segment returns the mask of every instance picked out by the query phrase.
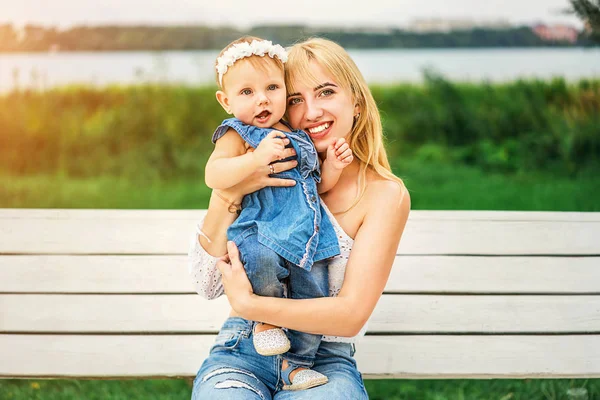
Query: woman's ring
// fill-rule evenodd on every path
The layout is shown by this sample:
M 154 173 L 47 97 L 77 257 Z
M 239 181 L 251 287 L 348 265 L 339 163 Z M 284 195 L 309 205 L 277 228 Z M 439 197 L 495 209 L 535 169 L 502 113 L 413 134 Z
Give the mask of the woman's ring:
M 270 174 L 275 174 L 274 167 L 272 164 L 269 164 Z

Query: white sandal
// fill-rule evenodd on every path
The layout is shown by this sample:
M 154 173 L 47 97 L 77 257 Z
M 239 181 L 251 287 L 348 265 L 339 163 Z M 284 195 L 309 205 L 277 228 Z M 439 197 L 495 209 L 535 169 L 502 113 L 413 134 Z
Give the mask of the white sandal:
M 291 344 L 284 331 L 280 328 L 274 328 L 259 332 L 253 332 L 253 344 L 258 354 L 265 356 L 270 356 L 282 354 L 286 352 L 290 349 Z
M 328 378 L 319 372 L 309 369 L 304 369 L 296 373 L 293 379 L 290 379 L 290 374 L 299 367 L 290 364 L 286 369 L 282 370 L 281 377 L 284 383 L 282 390 L 293 391 L 303 390 L 322 385 L 328 382 Z

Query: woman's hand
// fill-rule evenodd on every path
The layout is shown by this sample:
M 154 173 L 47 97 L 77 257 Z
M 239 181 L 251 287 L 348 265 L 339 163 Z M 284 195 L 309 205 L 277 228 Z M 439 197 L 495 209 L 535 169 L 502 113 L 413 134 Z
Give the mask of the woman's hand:
M 239 251 L 234 242 L 228 241 L 227 246 L 228 254 L 219 259 L 217 266 L 222 275 L 222 280 L 225 292 L 232 307 L 237 313 L 243 316 L 245 311 L 254 295 L 251 285 L 239 256 Z
M 226 198 L 235 203 L 240 203 L 244 195 L 249 194 L 268 186 L 281 187 L 286 187 L 293 186 L 297 183 L 291 179 L 274 178 L 269 175 L 278 173 L 292 169 L 298 164 L 295 159 L 290 161 L 273 163 L 269 165 L 260 167 L 245 180 L 230 188 L 221 190 L 220 191 Z M 296 154 L 293 148 L 286 148 L 283 152 L 282 159 L 295 156 Z M 249 153 L 255 149 L 249 148 Z M 290 139 L 283 139 L 289 141 Z

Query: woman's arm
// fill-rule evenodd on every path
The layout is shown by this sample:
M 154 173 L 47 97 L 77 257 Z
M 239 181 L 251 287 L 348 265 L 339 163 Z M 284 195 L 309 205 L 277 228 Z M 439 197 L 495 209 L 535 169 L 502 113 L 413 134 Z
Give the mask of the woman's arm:
M 229 243 L 228 247 L 231 264 L 219 262 L 217 266 L 223 275 L 226 293 L 232 306 L 242 317 L 309 333 L 350 337 L 357 335 L 372 313 L 385 287 L 410 210 L 410 197 L 405 188 L 391 181 L 372 182 L 368 190 L 373 194 L 369 198 L 368 210 L 356 236 L 346 269 L 343 286 L 338 296 L 314 299 L 293 300 L 258 296 L 253 294 L 242 265 L 237 259 L 238 255 L 235 245 Z
M 196 292 L 205 299 L 210 300 L 220 297 L 224 292 L 221 274 L 216 266 L 218 258 L 212 256 L 203 249 L 197 238 L 197 234 L 195 231 L 191 238 L 188 253 L 188 271 L 192 278 Z M 204 219 L 198 223 L 198 229 L 202 229 L 204 221 Z

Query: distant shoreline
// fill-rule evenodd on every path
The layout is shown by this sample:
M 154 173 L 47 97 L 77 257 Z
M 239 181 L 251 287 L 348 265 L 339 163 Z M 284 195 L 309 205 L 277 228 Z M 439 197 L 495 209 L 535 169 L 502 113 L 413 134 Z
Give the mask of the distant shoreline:
M 582 79 L 600 79 L 600 48 L 570 47 L 491 47 L 469 48 L 359 49 L 347 49 L 369 84 L 386 85 L 390 83 L 409 82 L 422 83 L 425 71 L 433 71 L 454 82 L 508 82 L 521 79 L 551 80 L 556 77 L 561 77 L 570 82 Z M 0 54 L 0 94 L 16 88 L 46 89 L 74 84 L 88 84 L 95 87 L 101 86 L 138 84 L 146 82 L 198 86 L 214 84 L 214 62 L 219 50 L 122 51 L 29 52 L 9 53 Z
M 370 47 L 366 48 L 356 47 L 345 47 L 346 50 L 351 51 L 355 50 L 366 51 L 399 50 L 411 51 L 432 50 L 510 50 L 546 49 L 548 50 L 557 49 L 582 49 L 582 50 L 599 48 L 600 45 L 538 45 L 534 46 L 476 46 L 454 47 Z M 164 53 L 169 52 L 186 53 L 190 53 L 202 51 L 219 51 L 222 49 L 212 48 L 200 49 L 154 49 L 150 50 L 142 49 L 114 49 L 92 50 L 64 50 L 52 51 L 48 50 L 6 51 L 0 50 L 0 55 L 39 54 L 75 54 L 88 53 L 92 54 L 115 53 Z
M 198 26 L 77 26 L 62 31 L 56 28 L 30 25 L 18 29 L 9 24 L 0 25 L 0 53 L 27 52 L 79 52 L 124 51 L 174 51 L 219 50 L 233 40 L 245 35 L 262 37 L 287 46 L 309 37 L 324 37 L 335 41 L 347 49 L 411 49 L 416 48 L 427 49 L 492 48 L 577 47 L 593 45 L 584 33 L 572 27 L 564 27 L 564 32 L 558 30 L 553 34 L 552 27 L 540 26 L 513 26 L 501 28 L 482 27 L 448 31 L 415 32 L 400 29 L 344 30 L 333 28 L 314 28 L 303 26 L 259 26 L 244 30 L 233 28 Z

